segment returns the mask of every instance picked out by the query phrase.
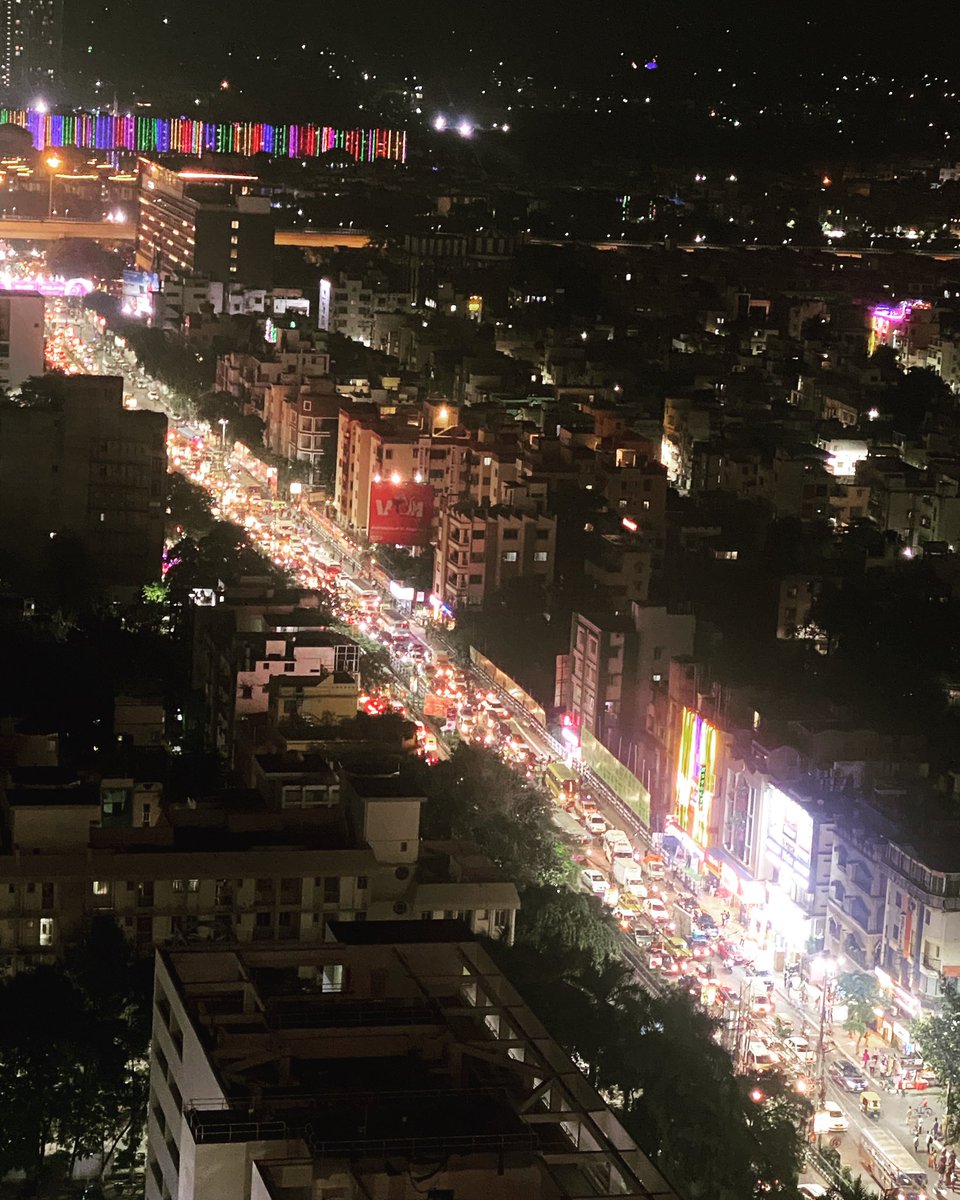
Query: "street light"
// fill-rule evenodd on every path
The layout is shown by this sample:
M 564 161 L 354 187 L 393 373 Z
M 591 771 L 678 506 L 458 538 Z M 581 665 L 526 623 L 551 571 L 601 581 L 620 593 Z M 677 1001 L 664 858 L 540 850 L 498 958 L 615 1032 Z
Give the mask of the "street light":
M 229 422 L 227 418 L 219 418 L 218 423 L 221 428 L 221 451 L 225 453 L 226 443 L 226 432 Z
M 63 160 L 57 154 L 49 154 L 45 160 L 45 164 L 50 172 L 49 181 L 48 204 L 48 219 L 52 219 L 53 188 L 54 180 L 57 172 L 63 164 Z

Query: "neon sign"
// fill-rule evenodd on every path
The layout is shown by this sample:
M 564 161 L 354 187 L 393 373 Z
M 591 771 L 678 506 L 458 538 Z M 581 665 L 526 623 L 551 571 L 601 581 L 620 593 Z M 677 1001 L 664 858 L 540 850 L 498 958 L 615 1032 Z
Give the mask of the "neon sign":
M 712 805 L 716 790 L 717 729 L 694 711 L 685 707 L 683 712 L 676 782 L 676 825 L 698 845 L 706 849 L 709 843 L 709 828 Z
M 914 310 L 930 310 L 930 304 L 920 300 L 904 300 L 895 305 L 882 304 L 873 306 L 869 311 L 870 317 L 870 333 L 868 341 L 868 354 L 872 355 L 879 345 L 888 345 L 897 346 L 902 326 L 910 321 Z

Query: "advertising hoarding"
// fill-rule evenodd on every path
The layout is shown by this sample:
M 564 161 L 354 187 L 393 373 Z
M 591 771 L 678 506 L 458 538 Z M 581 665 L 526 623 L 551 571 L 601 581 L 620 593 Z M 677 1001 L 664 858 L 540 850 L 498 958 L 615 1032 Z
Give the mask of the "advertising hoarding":
M 582 731 L 582 756 L 585 763 L 637 816 L 645 828 L 650 828 L 650 794 L 639 778 L 617 759 L 588 729 Z
M 430 543 L 434 497 L 432 486 L 425 484 L 382 480 L 371 483 L 368 535 L 370 542 L 408 546 L 422 546 Z
M 710 843 L 709 827 L 712 804 L 716 791 L 717 729 L 695 711 L 685 707 L 683 711 L 677 773 L 676 808 L 676 824 L 705 850 Z

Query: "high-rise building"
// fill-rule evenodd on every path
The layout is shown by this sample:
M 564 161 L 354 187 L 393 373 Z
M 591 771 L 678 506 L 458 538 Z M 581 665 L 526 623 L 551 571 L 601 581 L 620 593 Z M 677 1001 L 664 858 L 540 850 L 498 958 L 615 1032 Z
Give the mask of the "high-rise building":
M 168 276 L 201 275 L 218 282 L 265 285 L 271 282 L 274 247 L 274 219 L 268 197 L 256 194 L 257 176 L 187 168 L 175 171 L 141 158 L 136 260 L 137 268 Z
M 69 536 L 80 542 L 99 583 L 107 588 L 136 589 L 160 577 L 163 538 L 166 459 L 166 420 L 160 413 L 125 411 L 122 401 L 123 380 L 118 377 L 76 376 L 60 379 L 49 404 L 32 406 L 0 404 L 0 549 L 28 567 L 44 561 L 44 549 L 57 536 Z
M 18 100 L 32 103 L 42 91 L 53 84 L 60 72 L 62 33 L 62 0 L 0 0 L 0 87 L 13 93 Z
M 145 1197 L 149 1200 L 244 1196 L 290 1200 L 349 1198 L 455 1197 L 459 1200 L 557 1200 L 586 1196 L 674 1200 L 676 1194 L 479 944 L 458 921 L 334 922 L 327 943 L 310 946 L 210 946 L 161 952 L 156 959 Z

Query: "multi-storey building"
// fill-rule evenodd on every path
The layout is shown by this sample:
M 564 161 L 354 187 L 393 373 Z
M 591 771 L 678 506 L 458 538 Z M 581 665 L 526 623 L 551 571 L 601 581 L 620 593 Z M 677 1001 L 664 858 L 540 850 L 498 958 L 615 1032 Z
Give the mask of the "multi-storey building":
M 165 275 L 201 275 L 222 283 L 268 284 L 272 278 L 274 247 L 274 217 L 268 196 L 256 195 L 257 177 L 188 168 L 176 171 L 141 158 L 136 254 L 137 268 Z
M 476 941 L 465 939 L 463 927 L 452 920 L 440 926 L 411 922 L 390 926 L 335 923 L 329 945 L 309 947 L 217 947 L 201 953 L 178 949 L 161 952 L 156 959 L 147 1144 L 146 1200 L 199 1200 L 212 1195 L 313 1200 L 321 1196 L 384 1197 L 421 1191 L 425 1166 L 431 1195 L 469 1200 L 559 1200 L 591 1194 L 635 1200 L 674 1200 L 674 1192 Z
M 45 368 L 45 340 L 44 335 L 45 301 L 39 293 L 23 292 L 0 292 L 0 388 L 7 390 L 19 388 L 29 377 L 43 375 Z
M 328 474 L 332 476 L 337 446 L 341 400 L 331 379 L 314 379 L 302 384 L 271 383 L 265 390 L 263 407 L 264 443 L 274 454 L 288 461 L 304 464 L 313 482 Z
M 123 406 L 123 379 L 113 377 L 73 376 L 58 380 L 54 402 L 43 406 L 0 405 L 0 547 L 28 565 L 41 563 L 52 539 L 62 535 L 78 540 L 93 566 L 98 582 L 111 589 L 136 590 L 159 577 L 163 542 L 166 454 L 166 418 L 150 411 L 126 411 Z
M 8 970 L 49 960 L 80 935 L 85 923 L 98 913 L 111 915 L 142 952 L 170 943 L 295 941 L 320 944 L 331 920 L 439 919 L 453 910 L 478 934 L 512 939 L 519 902 L 516 890 L 472 845 L 420 842 L 421 797 L 411 794 L 396 776 L 352 779 L 316 756 L 260 755 L 256 777 L 264 792 L 240 791 L 176 806 L 162 801 L 160 788 L 147 789 L 148 780 L 121 798 L 117 780 L 105 778 L 100 785 L 70 781 L 41 786 L 21 772 L 3 794 L 4 853 L 0 854 L 0 963 Z
M 321 323 L 320 328 L 330 330 L 379 349 L 386 348 L 375 344 L 374 337 L 378 315 L 409 312 L 413 309 L 410 292 L 386 279 L 374 274 L 354 277 L 341 272 L 336 282 L 324 280 L 325 301 L 321 312 L 327 323 Z
M 434 566 L 434 594 L 452 609 L 475 608 L 487 603 L 511 581 L 523 579 L 547 584 L 552 583 L 555 563 L 556 517 L 537 512 L 530 512 L 503 505 L 484 507 L 466 502 L 447 506 L 441 511 Z
M 63 9 L 62 0 L 0 0 L 0 87 L 13 94 L 20 103 L 34 102 L 38 91 L 42 95 L 59 77 L 61 64 Z

